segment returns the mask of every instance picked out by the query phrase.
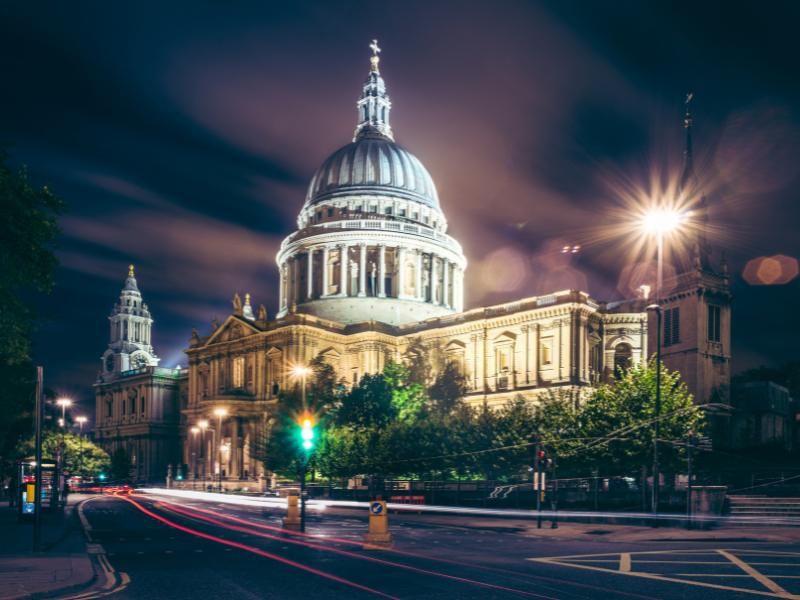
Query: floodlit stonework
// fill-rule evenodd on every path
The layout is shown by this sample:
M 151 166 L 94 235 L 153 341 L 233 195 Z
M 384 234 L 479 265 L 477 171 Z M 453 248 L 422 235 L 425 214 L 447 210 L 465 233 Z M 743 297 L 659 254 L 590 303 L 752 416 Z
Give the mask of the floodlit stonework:
M 263 467 L 263 442 L 276 415 L 281 391 L 294 384 L 289 371 L 322 356 L 348 386 L 357 383 L 364 374 L 380 372 L 389 361 L 406 361 L 413 353 L 424 352 L 433 377 L 449 363 L 456 364 L 468 380 L 467 403 L 498 407 L 519 395 L 534 404 L 543 394 L 562 390 L 578 401 L 596 385 L 612 379 L 616 369 L 644 361 L 655 351 L 654 323 L 645 298 L 603 303 L 581 290 L 563 290 L 493 306 L 465 309 L 464 277 L 467 266 L 460 243 L 447 234 L 447 221 L 432 177 L 416 157 L 395 142 L 390 122 L 391 104 L 379 68 L 378 46 L 374 42 L 370 70 L 357 103 L 358 119 L 353 141 L 331 154 L 313 176 L 297 220 L 298 229 L 284 240 L 276 257 L 281 281 L 276 317 L 269 318 L 264 304 L 254 311 L 249 295 L 234 295 L 232 314 L 203 334 L 193 331 L 187 352 L 189 372 L 171 376 L 177 388 L 170 397 L 175 411 L 180 410 L 183 451 L 180 473 L 205 485 L 222 480 L 227 488 L 263 486 L 268 476 Z M 665 365 L 680 370 L 700 403 L 712 396 L 726 403 L 730 350 L 730 299 L 727 276 L 711 269 L 704 239 L 695 247 L 696 262 L 664 296 L 664 310 L 679 308 L 665 323 Z M 153 365 L 141 371 L 103 374 L 98 384 L 98 430 L 104 440 L 136 439 L 138 415 L 126 417 L 125 402 L 138 389 L 166 389 Z M 127 365 L 118 346 L 112 326 L 112 344 L 106 354 Z M 687 143 L 687 175 L 691 166 L 691 151 Z

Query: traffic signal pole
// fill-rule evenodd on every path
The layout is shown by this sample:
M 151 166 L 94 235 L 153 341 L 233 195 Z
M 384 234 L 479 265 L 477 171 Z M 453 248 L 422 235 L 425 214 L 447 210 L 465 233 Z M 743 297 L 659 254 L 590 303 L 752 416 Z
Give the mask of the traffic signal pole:
M 307 456 L 303 456 L 301 469 L 300 502 L 300 532 L 305 534 L 305 520 L 306 498 L 306 493 L 305 486 L 306 482 L 307 460 Z

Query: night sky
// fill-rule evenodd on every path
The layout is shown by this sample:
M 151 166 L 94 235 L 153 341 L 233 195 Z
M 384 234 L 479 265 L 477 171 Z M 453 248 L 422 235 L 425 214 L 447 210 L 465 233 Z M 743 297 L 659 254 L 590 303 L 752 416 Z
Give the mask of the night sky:
M 369 41 L 377 37 L 383 49 L 381 69 L 394 105 L 392 117 L 396 140 L 416 154 L 432 174 L 453 234 L 467 254 L 466 302 L 468 308 L 571 287 L 581 287 L 602 300 L 632 295 L 624 274 L 642 256 L 632 256 L 625 241 L 608 235 L 626 213 L 621 191 L 675 174 L 681 162 L 683 99 L 692 91 L 696 169 L 708 189 L 716 259 L 725 250 L 734 289 L 733 371 L 797 358 L 798 321 L 792 312 L 800 284 L 750 286 L 741 275 L 749 259 L 773 255 L 800 256 L 797 164 L 800 153 L 799 2 L 408 2 L 141 2 L 4 2 L 0 10 L 0 138 L 16 165 L 26 165 L 37 183 L 49 185 L 66 203 L 58 249 L 60 262 L 54 294 L 36 303 L 42 322 L 34 344 L 36 362 L 44 365 L 47 384 L 93 410 L 92 385 L 109 338 L 107 320 L 131 262 L 155 319 L 153 340 L 164 367 L 182 363 L 192 326 L 207 333 L 211 319 L 229 315 L 233 292 L 249 292 L 274 315 L 277 302 L 276 252 L 282 238 L 293 231 L 311 174 L 327 155 L 351 139 L 356 120 L 355 103 L 368 70 Z M 564 256 L 558 251 L 565 244 L 581 244 L 579 254 Z

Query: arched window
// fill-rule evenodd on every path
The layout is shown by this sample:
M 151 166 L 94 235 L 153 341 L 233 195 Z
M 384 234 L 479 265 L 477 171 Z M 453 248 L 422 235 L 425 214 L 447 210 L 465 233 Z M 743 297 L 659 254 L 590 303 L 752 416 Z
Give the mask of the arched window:
M 620 343 L 615 347 L 614 356 L 614 371 L 616 377 L 620 377 L 632 364 L 632 348 L 630 344 L 626 343 Z

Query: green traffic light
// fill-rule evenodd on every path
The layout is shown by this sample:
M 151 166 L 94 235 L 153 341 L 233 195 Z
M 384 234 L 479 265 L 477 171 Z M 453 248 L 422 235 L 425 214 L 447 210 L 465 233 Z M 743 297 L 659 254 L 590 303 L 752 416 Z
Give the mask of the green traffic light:
M 302 444 L 303 448 L 307 451 L 313 449 L 313 440 L 315 436 L 314 428 L 310 419 L 307 418 L 303 420 L 301 432 Z

